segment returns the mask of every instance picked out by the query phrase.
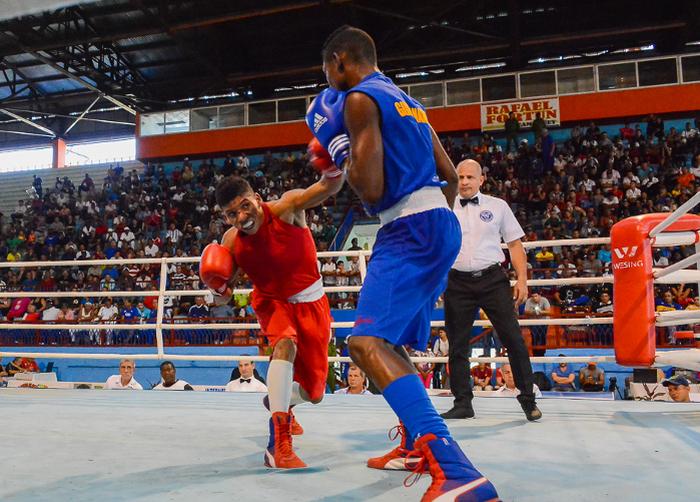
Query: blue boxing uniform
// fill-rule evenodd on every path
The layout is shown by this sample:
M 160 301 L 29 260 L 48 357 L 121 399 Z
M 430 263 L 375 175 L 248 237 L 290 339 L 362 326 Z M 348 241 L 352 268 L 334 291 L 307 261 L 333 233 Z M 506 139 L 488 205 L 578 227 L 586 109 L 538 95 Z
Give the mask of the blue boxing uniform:
M 461 247 L 461 232 L 458 220 L 448 206 L 440 187 L 433 150 L 431 129 L 423 106 L 403 92 L 388 78 L 379 71 L 369 75 L 347 93 L 362 92 L 374 101 L 380 113 L 382 139 L 384 151 L 384 193 L 379 203 L 364 206 L 368 213 L 379 216 L 381 224 L 359 300 L 352 336 L 370 336 L 382 338 L 395 345 L 410 345 L 420 350 L 425 350 L 430 332 L 431 312 L 439 296 L 445 290 L 447 274 L 454 262 Z

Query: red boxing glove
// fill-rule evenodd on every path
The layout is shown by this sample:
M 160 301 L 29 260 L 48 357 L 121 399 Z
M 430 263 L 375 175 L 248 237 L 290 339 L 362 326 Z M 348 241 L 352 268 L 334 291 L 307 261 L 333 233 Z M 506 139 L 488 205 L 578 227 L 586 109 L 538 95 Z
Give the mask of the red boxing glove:
M 205 285 L 216 294 L 221 295 L 225 294 L 228 288 L 228 281 L 233 277 L 235 270 L 235 266 L 232 254 L 226 247 L 216 243 L 211 243 L 205 247 L 202 254 L 199 269 L 201 278 Z
M 335 178 L 343 174 L 341 170 L 335 165 L 329 153 L 315 137 L 309 143 L 307 150 L 309 157 L 309 161 L 316 171 L 317 171 L 327 178 Z

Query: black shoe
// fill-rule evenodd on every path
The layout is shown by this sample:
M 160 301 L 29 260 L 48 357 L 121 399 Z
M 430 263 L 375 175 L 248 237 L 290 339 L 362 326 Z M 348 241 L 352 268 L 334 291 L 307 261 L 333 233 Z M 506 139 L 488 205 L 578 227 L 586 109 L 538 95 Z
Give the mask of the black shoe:
M 536 405 L 535 402 L 522 402 L 521 405 L 522 408 L 528 421 L 534 421 L 538 420 L 542 417 L 542 413 Z
M 461 419 L 472 418 L 476 415 L 470 403 L 465 405 L 456 405 L 448 411 L 439 415 L 444 419 Z

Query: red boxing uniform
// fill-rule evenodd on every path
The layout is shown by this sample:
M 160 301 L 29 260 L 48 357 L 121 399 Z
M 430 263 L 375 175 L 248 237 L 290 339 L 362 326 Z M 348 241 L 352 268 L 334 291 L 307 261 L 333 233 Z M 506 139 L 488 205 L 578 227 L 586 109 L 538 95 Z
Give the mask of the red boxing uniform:
M 328 300 L 322 292 L 321 276 L 318 271 L 315 245 L 310 230 L 286 223 L 272 213 L 267 204 L 263 203 L 264 220 L 257 233 L 250 235 L 238 231 L 233 246 L 233 255 L 236 264 L 247 273 L 253 283 L 252 306 L 256 313 L 263 332 L 270 340 L 273 346 L 282 338 L 291 338 L 297 345 L 297 354 L 294 364 L 294 378 L 313 400 L 324 394 L 328 369 L 328 348 L 331 318 Z

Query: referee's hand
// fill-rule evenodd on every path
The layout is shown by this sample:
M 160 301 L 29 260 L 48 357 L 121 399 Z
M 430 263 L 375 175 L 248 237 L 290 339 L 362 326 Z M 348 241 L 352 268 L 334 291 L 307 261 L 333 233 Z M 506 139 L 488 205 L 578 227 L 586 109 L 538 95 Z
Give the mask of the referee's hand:
M 514 287 L 514 294 L 513 299 L 515 303 L 516 307 L 522 304 L 526 301 L 528 297 L 528 293 L 527 280 L 525 279 L 518 279 Z

